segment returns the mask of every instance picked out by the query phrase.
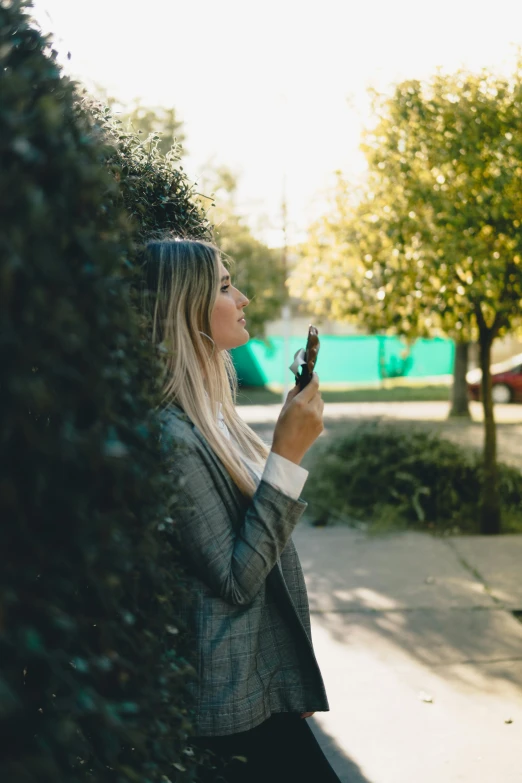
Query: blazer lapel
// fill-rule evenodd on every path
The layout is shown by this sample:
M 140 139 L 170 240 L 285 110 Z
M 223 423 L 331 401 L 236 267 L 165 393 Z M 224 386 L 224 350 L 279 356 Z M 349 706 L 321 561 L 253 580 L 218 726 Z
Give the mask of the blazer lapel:
M 233 516 L 241 516 L 245 509 L 248 503 L 247 499 L 243 497 L 240 491 L 233 481 L 228 472 L 209 444 L 208 442 L 197 426 L 192 424 L 194 433 L 204 448 L 211 461 L 215 471 L 218 475 L 222 486 L 226 488 L 229 502 L 229 507 Z

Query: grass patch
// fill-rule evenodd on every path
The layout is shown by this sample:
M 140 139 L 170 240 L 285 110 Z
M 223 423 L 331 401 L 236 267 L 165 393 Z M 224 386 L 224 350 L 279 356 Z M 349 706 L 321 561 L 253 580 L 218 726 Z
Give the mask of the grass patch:
M 449 401 L 450 387 L 437 385 L 428 385 L 426 386 L 399 386 L 392 388 L 378 388 L 354 389 L 339 391 L 321 391 L 322 397 L 325 403 L 343 402 L 347 403 L 370 402 L 397 402 L 420 401 Z M 281 404 L 283 395 L 272 391 L 265 387 L 241 387 L 238 394 L 237 405 L 252 405 Z
M 306 487 L 306 497 L 309 503 L 308 516 L 316 523 L 326 524 L 338 521 L 376 533 L 401 529 L 421 530 L 444 534 L 479 533 L 479 501 L 482 483 L 482 459 L 480 454 L 429 432 L 413 429 L 410 424 L 373 422 L 360 425 L 341 436 L 335 437 L 316 447 L 303 463 L 310 472 Z M 503 519 L 502 533 L 522 533 L 522 473 L 514 467 L 499 463 L 499 477 Z

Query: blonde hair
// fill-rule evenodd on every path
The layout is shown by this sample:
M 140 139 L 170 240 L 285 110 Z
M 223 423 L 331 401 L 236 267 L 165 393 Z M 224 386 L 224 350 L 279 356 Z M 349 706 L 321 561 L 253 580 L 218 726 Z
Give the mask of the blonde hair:
M 151 319 L 151 342 L 159 349 L 164 371 L 161 406 L 173 403 L 182 408 L 204 436 L 242 493 L 251 498 L 257 486 L 241 458 L 241 453 L 262 470 L 268 454 L 268 448 L 252 429 L 240 418 L 235 407 L 238 386 L 237 377 L 229 352 L 216 350 L 211 333 L 211 316 L 218 295 L 220 283 L 220 250 L 214 245 L 206 241 L 168 238 L 148 241 L 144 252 L 141 305 Z M 222 406 L 222 414 L 233 440 L 228 440 L 218 425 L 219 402 Z

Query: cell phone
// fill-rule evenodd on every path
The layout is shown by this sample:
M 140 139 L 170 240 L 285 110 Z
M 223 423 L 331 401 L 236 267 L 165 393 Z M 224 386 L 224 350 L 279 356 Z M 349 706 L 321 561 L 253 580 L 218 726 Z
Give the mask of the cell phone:
M 300 390 L 304 389 L 311 380 L 317 361 L 320 344 L 317 327 L 310 325 L 308 332 L 306 347 L 304 351 L 301 349 L 295 354 L 294 361 L 290 369 L 295 373 L 296 382 L 299 386 Z

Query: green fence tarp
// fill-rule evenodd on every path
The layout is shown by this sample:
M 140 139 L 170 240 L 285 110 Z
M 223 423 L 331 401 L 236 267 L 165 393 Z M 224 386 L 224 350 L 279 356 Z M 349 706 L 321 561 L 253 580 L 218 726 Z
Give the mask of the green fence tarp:
M 420 339 L 409 346 L 399 338 L 384 336 L 322 336 L 317 368 L 322 385 L 349 386 L 376 385 L 384 378 L 417 378 L 451 375 L 453 371 L 454 353 L 454 342 L 444 338 Z M 292 375 L 285 365 L 284 356 L 284 341 L 282 337 L 272 337 L 266 342 L 252 339 L 244 346 L 232 350 L 231 353 L 241 384 L 247 386 L 275 385 L 280 386 L 293 380 Z M 293 336 L 289 341 L 290 347 L 288 364 L 292 363 L 295 352 L 304 346 L 305 341 Z

